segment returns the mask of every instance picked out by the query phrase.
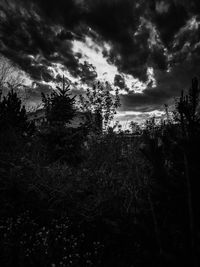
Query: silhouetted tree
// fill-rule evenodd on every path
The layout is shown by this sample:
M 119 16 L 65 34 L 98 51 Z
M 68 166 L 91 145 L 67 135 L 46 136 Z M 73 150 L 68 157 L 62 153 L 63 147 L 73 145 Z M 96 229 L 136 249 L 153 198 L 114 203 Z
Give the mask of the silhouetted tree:
M 52 125 L 59 124 L 63 125 L 67 123 L 70 123 L 70 121 L 73 117 L 75 114 L 75 105 L 74 107 L 75 101 L 75 97 L 70 97 L 69 90 L 70 83 L 66 86 L 65 87 L 65 82 L 63 77 L 63 83 L 62 88 L 61 88 L 57 86 L 57 91 L 53 91 L 50 95 L 46 95 L 42 92 L 42 99 L 44 106 L 46 114 L 46 118 L 48 122 Z
M 24 104 L 23 106 L 20 98 L 19 98 L 17 94 L 13 89 L 12 86 L 11 88 L 7 95 L 2 98 L 0 102 L 0 127 L 1 131 L 5 130 L 9 128 L 13 128 L 16 132 L 24 133 L 27 134 L 31 129 L 30 124 L 27 120 L 26 110 Z
M 35 129 L 34 124 L 29 122 L 26 114 L 26 110 L 17 94 L 11 86 L 10 90 L 6 96 L 1 97 L 0 102 L 0 148 L 1 146 L 0 153 L 0 159 L 1 163 L 4 162 L 13 162 L 18 161 L 21 156 L 25 156 L 25 154 L 28 148 L 28 144 L 31 140 Z
M 62 162 L 66 162 L 72 164 L 78 164 L 82 157 L 82 148 L 83 142 L 85 135 L 84 129 L 81 128 L 77 129 L 70 127 L 70 122 L 76 114 L 75 101 L 75 97 L 71 97 L 69 93 L 69 89 L 70 83 L 65 87 L 65 82 L 63 77 L 63 84 L 62 88 L 57 86 L 57 91 L 53 92 L 50 96 L 42 94 L 42 99 L 46 113 L 46 117 L 48 124 L 46 128 L 43 132 L 43 139 L 46 145 L 48 157 L 51 162 L 59 161 Z
M 197 156 L 199 152 L 200 148 L 200 143 L 199 139 L 200 131 L 200 127 L 199 96 L 200 92 L 198 79 L 194 78 L 192 81 L 192 85 L 188 92 L 184 94 L 182 90 L 181 97 L 177 100 L 176 104 L 175 119 L 180 127 L 181 135 L 179 139 L 178 146 L 182 152 L 183 158 L 183 169 L 186 182 L 188 202 L 189 223 L 190 229 L 190 250 L 191 256 L 194 262 L 190 265 L 194 266 L 198 266 L 196 261 L 197 249 L 197 238 L 198 226 L 200 221 L 199 210 L 199 189 L 200 183 L 199 179 L 200 175 L 199 160 Z
M 175 116 L 175 120 L 180 123 L 182 131 L 182 135 L 185 137 L 194 137 L 195 134 L 197 134 L 197 129 L 199 130 L 200 115 L 199 112 L 199 94 L 200 92 L 197 78 L 192 79 L 192 85 L 187 94 L 185 94 L 182 90 L 181 97 L 177 100 L 176 105 Z

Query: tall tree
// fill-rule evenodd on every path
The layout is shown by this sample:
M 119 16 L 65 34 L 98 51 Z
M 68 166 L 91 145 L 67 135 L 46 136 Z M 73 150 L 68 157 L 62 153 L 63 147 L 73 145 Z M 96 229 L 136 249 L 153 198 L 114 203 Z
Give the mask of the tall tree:
M 191 258 L 193 261 L 193 266 L 198 266 L 197 262 L 197 232 L 198 226 L 200 222 L 199 203 L 200 200 L 199 195 L 200 182 L 199 179 L 200 175 L 199 160 L 198 156 L 200 148 L 200 142 L 199 138 L 200 134 L 200 100 L 199 96 L 200 92 L 199 83 L 197 78 L 192 79 L 192 85 L 187 94 L 182 93 L 176 104 L 175 120 L 177 121 L 180 126 L 181 130 L 181 137 L 179 143 L 180 150 L 182 151 L 183 157 L 184 167 L 183 172 L 185 176 L 186 180 L 188 199 L 188 212 L 189 216 L 190 236 L 190 250 Z
M 61 162 L 66 162 L 70 164 L 78 164 L 82 155 L 81 154 L 84 136 L 82 129 L 74 129 L 66 126 L 66 124 L 70 124 L 70 120 L 71 121 L 75 115 L 76 110 L 75 107 L 75 97 L 71 97 L 69 93 L 69 89 L 70 83 L 66 87 L 64 78 L 63 76 L 63 82 L 62 87 L 57 87 L 57 91 L 55 91 L 49 95 L 42 95 L 42 99 L 46 113 L 46 116 L 48 124 L 42 133 L 48 156 L 46 157 L 52 162 L 58 161 Z

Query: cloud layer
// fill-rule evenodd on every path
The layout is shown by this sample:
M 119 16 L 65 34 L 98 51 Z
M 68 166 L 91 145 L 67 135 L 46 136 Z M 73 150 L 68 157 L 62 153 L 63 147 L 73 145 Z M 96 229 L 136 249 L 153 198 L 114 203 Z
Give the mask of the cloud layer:
M 74 42 L 86 43 L 89 37 L 96 46 L 91 47 L 97 54 L 105 58 L 109 64 L 115 66 L 118 72 L 113 79 L 113 84 L 127 93 L 121 95 L 122 106 L 121 111 L 128 110 L 145 112 L 162 109 L 163 103 L 170 103 L 175 96 L 179 95 L 181 89 L 185 89 L 189 86 L 191 78 L 195 75 L 199 75 L 200 57 L 200 2 L 196 0 L 189 1 L 179 0 L 108 0 L 42 0 L 32 0 L 28 1 L 22 0 L 2 0 L 0 4 L 0 53 L 10 59 L 22 69 L 29 74 L 31 78 L 39 83 L 43 82 L 60 82 L 61 75 L 55 72 L 55 66 L 62 66 L 73 77 L 78 78 L 81 82 L 90 83 L 98 77 L 97 68 L 91 65 L 90 58 L 85 58 L 84 51 L 78 52 L 74 50 Z M 146 88 L 139 93 L 128 85 L 126 79 L 127 75 L 145 84 Z M 153 78 L 156 82 L 149 80 L 148 72 L 149 68 L 153 69 Z

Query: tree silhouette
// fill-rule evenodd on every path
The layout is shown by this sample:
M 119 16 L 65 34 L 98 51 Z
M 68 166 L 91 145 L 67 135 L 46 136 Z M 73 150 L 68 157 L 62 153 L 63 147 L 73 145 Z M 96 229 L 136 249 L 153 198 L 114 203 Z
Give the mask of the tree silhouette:
M 175 118 L 176 121 L 180 123 L 182 129 L 182 133 L 184 137 L 193 137 L 197 134 L 199 127 L 200 118 L 199 113 L 199 93 L 200 93 L 198 80 L 199 79 L 195 78 L 192 81 L 192 85 L 187 94 L 185 94 L 182 90 L 181 96 L 176 103 Z
M 27 133 L 30 129 L 30 123 L 28 123 L 27 118 L 25 106 L 23 105 L 22 104 L 21 100 L 13 89 L 11 86 L 11 88 L 7 95 L 2 98 L 0 102 L 0 128 L 2 131 L 12 127 L 15 131 L 23 133 Z
M 48 124 L 45 126 L 47 126 L 42 133 L 48 156 L 49 162 L 55 162 L 57 161 L 62 162 L 66 162 L 72 164 L 77 164 L 82 156 L 81 152 L 84 136 L 82 129 L 74 129 L 69 125 L 71 121 L 75 115 L 76 111 L 75 106 L 75 97 L 71 97 L 69 93 L 69 88 L 70 84 L 65 86 L 64 76 L 62 88 L 57 86 L 57 91 L 54 91 L 50 96 L 42 94 L 42 100 L 44 104 L 45 111 Z
M 73 117 L 75 114 L 75 106 L 74 108 L 75 101 L 75 97 L 70 97 L 69 92 L 70 83 L 69 85 L 65 86 L 64 76 L 63 78 L 63 83 L 62 88 L 57 86 L 57 91 L 53 91 L 50 95 L 46 95 L 42 92 L 42 99 L 44 106 L 46 114 L 47 121 L 52 125 L 58 124 L 63 125 L 67 124 L 65 123 L 70 123 L 70 121 Z
M 180 126 L 181 132 L 181 137 L 179 142 L 179 146 L 182 152 L 184 161 L 184 173 L 186 180 L 188 199 L 189 227 L 190 225 L 190 251 L 191 257 L 194 262 L 194 266 L 196 266 L 197 246 L 197 224 L 198 226 L 200 221 L 199 210 L 199 188 L 200 184 L 199 177 L 200 171 L 199 164 L 199 160 L 197 156 L 199 154 L 200 146 L 199 136 L 200 132 L 200 128 L 199 97 L 200 92 L 198 79 L 194 78 L 192 81 L 192 85 L 188 92 L 189 93 L 184 94 L 182 90 L 181 96 L 178 100 L 176 104 L 175 120 L 177 121 Z

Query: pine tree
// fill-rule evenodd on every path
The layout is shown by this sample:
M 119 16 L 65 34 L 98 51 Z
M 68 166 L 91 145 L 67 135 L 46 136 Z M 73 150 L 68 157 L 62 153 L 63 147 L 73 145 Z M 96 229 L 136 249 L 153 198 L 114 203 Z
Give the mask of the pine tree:
M 42 102 L 43 100 L 47 120 L 50 125 L 56 125 L 54 124 L 64 125 L 71 122 L 69 121 L 74 117 L 75 113 L 75 106 L 74 108 L 75 101 L 75 97 L 70 97 L 69 92 L 69 88 L 70 84 L 69 83 L 66 87 L 65 85 L 64 76 L 63 79 L 63 84 L 62 88 L 61 88 L 57 86 L 57 91 L 52 92 L 50 95 L 46 95 L 42 94 Z
M 47 157 L 50 162 L 55 162 L 57 161 L 62 162 L 66 162 L 70 164 L 77 164 L 80 162 L 82 155 L 81 156 L 82 147 L 84 136 L 82 129 L 74 129 L 66 126 L 66 124 L 70 124 L 70 122 L 73 118 L 76 112 L 75 105 L 75 97 L 71 97 L 69 93 L 69 84 L 65 87 L 65 82 L 63 77 L 63 84 L 62 88 L 57 86 L 57 91 L 55 91 L 49 96 L 42 95 L 42 101 L 43 101 L 46 114 L 46 118 L 48 123 L 43 132 L 42 133 L 43 140 L 45 144 L 47 153 Z

